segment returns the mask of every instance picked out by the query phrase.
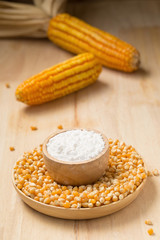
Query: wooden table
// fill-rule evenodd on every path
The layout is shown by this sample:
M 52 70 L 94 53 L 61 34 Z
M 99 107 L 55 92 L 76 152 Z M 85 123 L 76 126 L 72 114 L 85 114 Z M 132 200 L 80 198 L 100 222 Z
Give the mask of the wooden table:
M 100 130 L 109 137 L 118 138 L 136 147 L 137 151 L 142 155 L 149 169 L 160 168 L 160 73 L 160 1 L 152 0 L 116 1 L 93 1 L 73 2 L 69 3 L 68 8 L 73 14 L 102 29 L 112 33 L 136 46 L 140 50 L 142 63 L 140 70 L 132 74 L 122 73 L 104 68 L 98 82 L 87 88 L 58 100 L 40 106 L 28 107 L 16 101 L 14 94 L 16 88 L 21 81 L 38 72 L 48 67 L 71 57 L 71 54 L 55 46 L 47 40 L 17 39 L 0 40 L 0 112 L 1 116 L 0 135 L 0 240 L 7 240 L 64 240 L 101 240 L 105 239 L 114 240 L 134 240 L 151 239 L 147 232 L 148 226 L 143 223 L 148 218 L 152 220 L 155 234 L 152 239 L 160 239 L 160 177 L 150 177 L 143 191 L 134 202 L 124 209 L 114 214 L 96 220 L 78 221 L 61 220 L 43 215 L 31 209 L 20 200 L 12 185 L 11 178 L 11 171 L 15 162 L 24 151 L 31 149 L 43 142 L 44 138 L 54 131 L 60 123 L 66 128 L 79 127 L 94 128 Z M 30 126 L 38 126 L 38 131 L 31 131 Z M 9 150 L 10 146 L 16 147 L 14 153 Z M 10 88 L 6 88 L 5 83 L 10 83 Z

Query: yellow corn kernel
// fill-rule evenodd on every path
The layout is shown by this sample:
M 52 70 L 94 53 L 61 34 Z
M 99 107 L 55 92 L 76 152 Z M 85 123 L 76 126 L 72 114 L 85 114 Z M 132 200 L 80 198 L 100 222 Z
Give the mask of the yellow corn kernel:
M 142 173 L 141 175 L 142 179 L 145 179 L 147 177 L 145 173 Z
M 150 219 L 146 219 L 148 220 L 145 220 L 145 224 L 148 225 L 153 225 Z
M 23 177 L 19 177 L 19 183 L 23 184 L 25 180 Z
M 22 173 L 22 169 L 18 168 L 17 171 L 18 174 L 21 174 Z
M 66 194 L 61 194 L 60 197 L 66 199 Z
M 62 192 L 62 190 L 60 189 L 56 189 L 55 193 L 56 191 L 56 194 L 59 194 L 59 196 Z
M 95 200 L 97 201 L 99 199 L 98 194 L 95 194 L 94 197 Z
M 77 201 L 75 200 L 71 201 L 70 200 L 70 204 L 77 204 Z
M 48 197 L 46 197 L 44 201 L 44 203 L 49 204 L 51 201 L 52 200 Z
M 35 192 L 35 188 L 33 187 L 31 187 L 31 189 L 30 187 L 28 191 L 32 194 L 36 193 Z
M 79 187 L 79 193 L 82 193 L 84 190 L 82 187 Z
M 36 197 L 35 195 L 34 200 L 39 201 L 39 197 L 37 195 Z
M 106 201 L 110 201 L 111 199 L 112 198 L 108 196 L 106 197 L 105 198 Z
M 93 204 L 97 203 L 96 202 L 96 200 L 94 199 L 90 199 L 90 202 Z
M 64 208 L 69 208 L 70 207 L 70 203 L 66 201 L 63 205 Z
M 15 148 L 13 147 L 8 148 L 11 150 L 9 151 L 15 151 Z
M 67 189 L 67 187 L 66 186 L 62 186 L 62 191 L 68 190 Z
M 93 207 L 93 203 L 88 203 L 88 207 L 91 208 Z
M 93 54 L 89 53 L 83 53 L 62 63 L 56 65 L 28 79 L 19 85 L 16 91 L 16 99 L 29 105 L 35 105 L 44 103 L 64 96 L 88 86 L 96 81 L 101 71 L 101 66 L 96 58 Z
M 81 201 L 83 203 L 88 202 L 88 198 L 82 198 Z
M 72 192 L 68 189 L 63 192 L 65 195 L 70 195 L 71 193 Z
M 32 165 L 33 166 L 29 166 L 29 169 L 32 171 L 34 171 L 34 166 Z
M 30 127 L 32 131 L 36 131 L 38 128 L 36 126 L 32 126 Z
M 57 128 L 61 130 L 63 129 L 63 126 L 62 125 L 58 125 L 58 127 Z
M 32 176 L 28 173 L 24 175 L 25 180 L 26 179 L 30 179 L 31 177 Z
M 18 185 L 17 183 L 17 188 L 20 189 L 22 189 L 22 184 L 20 182 Z
M 112 199 L 114 202 L 119 200 L 118 199 L 118 198 L 115 194 L 112 198 Z
M 73 189 L 73 191 L 78 191 L 78 187 L 76 185 Z
M 88 204 L 89 203 L 85 202 L 83 204 L 82 202 L 82 207 L 87 208 L 88 208 Z
M 154 176 L 158 176 L 159 174 L 159 173 L 158 169 L 154 169 L 152 172 L 152 173 Z
M 10 88 L 10 84 L 8 83 L 5 84 L 6 88 Z
M 72 194 L 75 196 L 79 196 L 79 193 L 77 191 L 73 191 Z
M 148 228 L 148 233 L 149 235 L 153 235 L 154 233 L 153 229 L 151 227 L 149 230 Z

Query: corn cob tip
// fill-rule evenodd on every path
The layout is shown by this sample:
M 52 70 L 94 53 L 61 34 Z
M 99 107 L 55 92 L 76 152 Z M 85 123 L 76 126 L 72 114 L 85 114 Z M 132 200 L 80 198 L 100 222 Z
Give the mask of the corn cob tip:
M 24 103 L 30 105 L 27 99 L 24 94 L 25 92 L 25 87 L 24 89 L 21 83 L 17 88 L 15 94 L 16 100 Z
M 23 98 L 23 93 L 22 95 L 23 91 L 20 90 L 20 85 L 19 85 L 16 90 L 15 95 L 17 101 L 24 101 L 22 100 Z
M 135 52 L 134 52 L 130 62 L 131 68 L 132 69 L 134 69 L 131 71 L 135 71 L 139 68 L 140 64 L 140 54 L 136 49 Z

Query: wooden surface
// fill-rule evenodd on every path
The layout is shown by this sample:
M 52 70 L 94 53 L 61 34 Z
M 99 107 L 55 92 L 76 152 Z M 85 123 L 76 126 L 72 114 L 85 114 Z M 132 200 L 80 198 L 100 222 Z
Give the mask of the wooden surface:
M 31 209 L 21 201 L 12 185 L 11 178 L 11 170 L 18 157 L 25 151 L 31 149 L 40 143 L 61 124 L 66 128 L 79 127 L 98 129 L 109 137 L 118 138 L 136 147 L 137 151 L 142 155 L 149 169 L 160 168 L 160 67 L 160 1 L 156 0 L 133 1 L 129 0 L 115 1 L 96 1 L 87 3 L 86 1 L 70 3 L 68 8 L 75 15 L 102 29 L 106 30 L 131 43 L 140 50 L 142 62 L 140 70 L 133 74 L 125 74 L 104 68 L 97 83 L 79 92 L 53 102 L 34 107 L 27 107 L 23 104 L 15 101 L 14 93 L 17 86 L 21 81 L 34 74 L 73 55 L 60 49 L 47 40 L 28 40 L 24 39 L 14 40 L 0 40 L 0 112 L 1 116 L 0 133 L 0 218 L 0 239 L 5 240 L 44 240 L 63 240 L 94 240 L 98 239 L 103 240 L 125 240 L 160 239 L 160 177 L 149 178 L 143 191 L 134 202 L 124 209 L 114 214 L 95 220 L 80 221 L 62 220 L 46 216 Z M 152 219 L 155 235 L 151 238 L 147 232 L 148 226 L 143 223 L 147 218 Z M 31 131 L 30 125 L 39 127 L 37 131 Z M 9 151 L 10 146 L 16 147 L 14 152 Z M 5 87 L 6 82 L 10 84 L 10 89 Z

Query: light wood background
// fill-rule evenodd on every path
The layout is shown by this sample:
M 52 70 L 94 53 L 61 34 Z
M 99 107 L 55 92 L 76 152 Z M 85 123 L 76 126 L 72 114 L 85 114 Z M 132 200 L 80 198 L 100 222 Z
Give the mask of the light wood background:
M 67 6 L 69 11 L 93 25 L 109 32 L 131 43 L 140 50 L 142 63 L 139 71 L 132 74 L 126 74 L 104 68 L 97 83 L 77 93 L 72 94 L 61 99 L 40 106 L 28 107 L 15 100 L 14 92 L 19 83 L 30 76 L 44 69 L 71 57 L 73 55 L 60 49 L 47 40 L 17 39 L 0 40 L 0 141 L 0 240 L 7 240 L 64 240 L 107 240 L 134 240 L 151 239 L 147 232 L 148 226 L 143 223 L 148 218 L 152 220 L 155 234 L 153 239 L 160 239 L 160 177 L 150 177 L 142 192 L 134 202 L 124 209 L 114 214 L 96 220 L 78 221 L 61 220 L 43 215 L 31 209 L 19 199 L 11 181 L 11 170 L 16 160 L 23 152 L 32 148 L 43 142 L 44 138 L 57 129 L 60 123 L 66 128 L 79 127 L 94 128 L 101 131 L 109 137 L 118 138 L 136 147 L 137 151 L 142 155 L 149 169 L 160 168 L 160 1 L 153 0 L 147 1 L 116 0 L 112 1 L 84 1 L 72 2 Z M 37 131 L 30 131 L 30 125 L 39 127 Z M 16 147 L 14 152 L 9 151 L 10 146 Z M 5 86 L 6 82 L 10 84 L 9 90 Z

